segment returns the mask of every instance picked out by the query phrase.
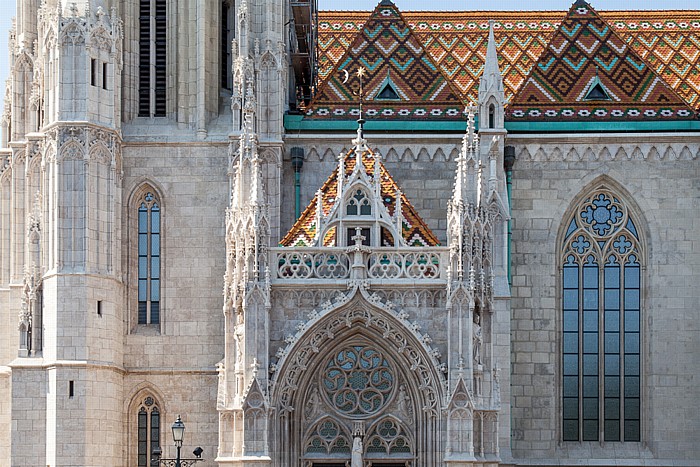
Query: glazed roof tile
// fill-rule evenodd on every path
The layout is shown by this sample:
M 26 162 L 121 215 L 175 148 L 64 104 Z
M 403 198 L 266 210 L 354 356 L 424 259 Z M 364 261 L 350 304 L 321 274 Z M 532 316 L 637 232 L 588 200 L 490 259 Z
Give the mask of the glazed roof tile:
M 378 5 L 351 42 L 340 60 L 326 77 L 306 112 L 308 117 L 330 119 L 343 119 L 360 114 L 357 108 L 360 80 L 355 72 L 361 67 L 367 70 L 367 77 L 364 83 L 365 111 L 368 117 L 388 120 L 421 117 L 429 114 L 432 118 L 452 120 L 460 120 L 464 104 L 461 94 L 440 70 L 394 5 L 390 3 Z M 389 83 L 393 91 L 389 94 L 394 98 L 380 99 L 380 93 Z M 342 48 L 342 43 L 338 40 L 338 51 Z
M 439 242 L 434 234 L 421 217 L 381 162 L 380 166 L 381 188 L 381 200 L 391 216 L 395 213 L 397 193 L 401 193 L 402 233 L 404 239 L 409 246 L 438 246 Z M 279 245 L 289 247 L 313 245 L 316 232 L 316 212 L 319 193 L 311 201 L 296 222 L 281 241 Z M 336 202 L 338 194 L 338 169 L 337 167 L 319 190 L 322 202 L 323 215 L 328 216 Z M 362 161 L 366 174 L 371 177 L 374 173 L 375 156 L 371 151 L 365 151 L 362 156 Z M 356 159 L 353 151 L 349 151 L 345 156 L 345 168 L 346 176 L 350 176 L 354 170 Z M 336 242 L 335 235 L 337 229 L 333 228 L 328 230 L 323 242 L 324 246 L 334 246 Z M 386 236 L 384 231 L 382 237 Z
M 687 104 L 601 16 L 583 0 L 579 0 L 572 6 L 563 22 L 552 36 L 547 47 L 508 107 L 506 115 L 511 120 L 571 121 L 584 120 L 687 120 L 693 118 L 694 112 Z
M 493 19 L 500 67 L 504 77 L 505 99 L 510 100 L 517 93 L 567 13 L 563 11 L 524 12 L 474 11 L 470 12 L 400 12 L 402 16 L 433 61 L 439 66 L 442 73 L 449 78 L 465 103 L 475 102 L 478 94 L 478 82 L 485 61 L 489 19 Z M 683 11 L 621 11 L 599 12 L 599 16 L 633 49 L 695 110 L 700 110 L 700 10 Z M 372 13 L 366 12 L 320 12 L 319 17 L 319 90 L 328 79 Z

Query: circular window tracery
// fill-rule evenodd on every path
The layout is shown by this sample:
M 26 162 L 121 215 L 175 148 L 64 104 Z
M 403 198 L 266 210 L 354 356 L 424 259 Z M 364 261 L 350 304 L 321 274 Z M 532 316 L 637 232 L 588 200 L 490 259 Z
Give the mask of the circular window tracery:
M 373 347 L 360 345 L 356 345 L 338 351 L 329 359 L 321 375 L 321 385 L 332 406 L 341 413 L 354 416 L 370 416 L 380 411 L 389 401 L 395 386 L 395 378 L 393 369 L 381 353 Z

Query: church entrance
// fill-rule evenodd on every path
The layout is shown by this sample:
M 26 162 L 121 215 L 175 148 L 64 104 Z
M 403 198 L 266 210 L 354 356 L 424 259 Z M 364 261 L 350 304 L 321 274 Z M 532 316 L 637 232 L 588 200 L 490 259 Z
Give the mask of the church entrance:
M 435 453 L 442 451 L 443 427 L 439 405 L 441 391 L 440 374 L 426 349 L 403 323 L 393 316 L 374 308 L 363 300 L 352 300 L 341 309 L 329 312 L 308 331 L 286 358 L 275 386 L 275 405 L 280 408 L 274 437 L 280 465 L 297 465 L 305 467 L 418 467 L 438 465 L 440 460 Z

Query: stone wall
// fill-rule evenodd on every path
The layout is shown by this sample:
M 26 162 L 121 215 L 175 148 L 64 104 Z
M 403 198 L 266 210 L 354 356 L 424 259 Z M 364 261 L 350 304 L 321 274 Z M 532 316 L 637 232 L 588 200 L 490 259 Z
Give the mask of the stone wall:
M 515 144 L 517 157 L 513 172 L 512 335 L 512 444 L 515 458 L 548 460 L 568 458 L 572 460 L 581 458 L 626 459 L 635 464 L 645 458 L 698 460 L 700 453 L 696 440 L 700 429 L 697 381 L 698 370 L 697 305 L 700 295 L 696 286 L 700 277 L 700 241 L 698 211 L 700 168 L 697 161 L 699 147 L 698 136 L 627 137 L 623 136 L 586 135 L 578 137 L 511 138 L 507 144 Z M 615 188 L 639 219 L 639 229 L 646 243 L 647 267 L 643 274 L 642 349 L 642 443 L 561 443 L 561 312 L 558 262 L 560 238 L 572 203 L 602 181 Z

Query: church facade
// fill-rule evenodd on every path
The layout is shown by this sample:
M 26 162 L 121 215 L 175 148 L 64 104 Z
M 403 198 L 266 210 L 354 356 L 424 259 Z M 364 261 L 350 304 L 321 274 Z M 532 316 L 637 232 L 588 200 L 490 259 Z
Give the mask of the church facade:
M 700 464 L 700 325 L 700 163 L 700 11 L 601 12 L 583 0 L 553 12 L 403 12 L 391 0 L 381 0 L 372 12 L 320 12 L 313 0 L 20 0 L 10 39 L 11 76 L 5 87 L 0 163 L 0 464 L 15 466 L 154 466 L 177 457 L 170 427 L 179 415 L 186 426 L 182 454 L 190 464 L 203 448 L 201 466 L 389 467 L 570 465 L 693 466 Z

